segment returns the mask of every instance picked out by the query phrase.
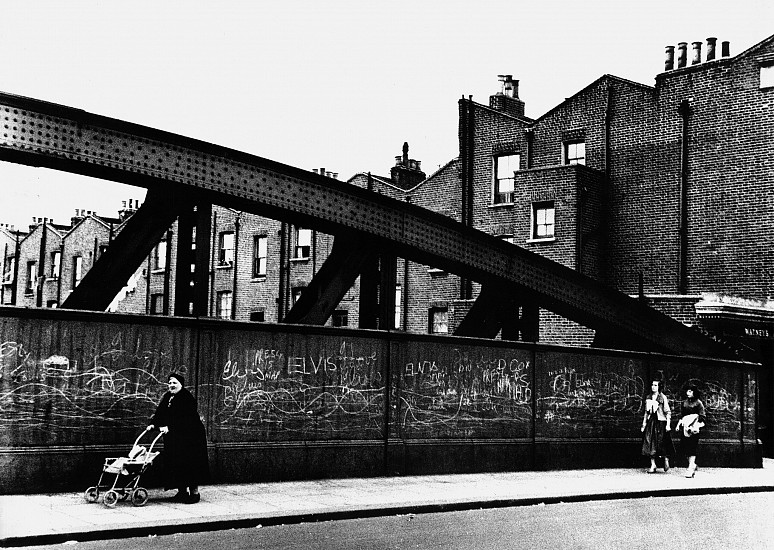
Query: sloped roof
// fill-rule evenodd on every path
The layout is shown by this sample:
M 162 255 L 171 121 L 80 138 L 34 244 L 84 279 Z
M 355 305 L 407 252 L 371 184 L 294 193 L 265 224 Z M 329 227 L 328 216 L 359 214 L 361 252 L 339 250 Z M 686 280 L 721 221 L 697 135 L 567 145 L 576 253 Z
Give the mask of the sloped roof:
M 609 74 L 604 74 L 591 83 L 557 105 L 533 121 L 533 125 L 546 118 L 567 104 L 572 102 L 578 97 L 590 90 L 601 85 L 605 81 L 617 82 L 630 87 L 639 88 L 645 91 L 654 92 L 654 87 L 626 79 Z

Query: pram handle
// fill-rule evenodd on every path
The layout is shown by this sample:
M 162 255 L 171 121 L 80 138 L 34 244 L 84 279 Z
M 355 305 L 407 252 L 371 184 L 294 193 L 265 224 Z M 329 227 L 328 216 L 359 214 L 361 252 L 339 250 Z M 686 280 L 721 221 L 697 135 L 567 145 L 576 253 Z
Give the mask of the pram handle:
M 144 435 L 154 429 L 149 426 L 141 432 L 137 438 L 134 443 L 133 448 L 139 445 L 140 440 L 142 439 Z M 164 434 L 160 432 L 153 440 L 148 451 L 150 454 L 153 450 L 153 448 L 157 442 Z

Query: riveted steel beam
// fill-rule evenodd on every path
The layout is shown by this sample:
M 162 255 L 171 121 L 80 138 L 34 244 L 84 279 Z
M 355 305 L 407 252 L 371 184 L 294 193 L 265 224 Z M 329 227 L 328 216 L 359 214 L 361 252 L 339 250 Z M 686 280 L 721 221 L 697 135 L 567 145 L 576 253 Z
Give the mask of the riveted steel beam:
M 0 94 L 0 159 L 18 163 L 48 167 L 155 189 L 181 185 L 207 197 L 211 202 L 329 232 L 354 231 L 370 237 L 380 247 L 409 260 L 439 268 L 479 282 L 511 285 L 516 293 L 526 293 L 534 303 L 584 325 L 599 330 L 614 330 L 645 344 L 650 349 L 675 353 L 718 356 L 726 351 L 716 343 L 660 313 L 559 264 L 477 230 L 466 227 L 445 216 L 335 180 L 249 154 L 154 129 L 29 98 Z
M 469 310 L 455 331 L 454 335 L 487 338 L 495 338 L 499 332 L 503 340 L 518 340 L 521 335 L 521 340 L 537 342 L 539 319 L 538 307 L 528 300 L 528 296 L 524 294 L 520 296 L 513 293 L 508 286 L 491 284 L 482 286 L 478 296 Z
M 102 255 L 88 271 L 78 285 L 62 304 L 63 308 L 105 311 L 126 282 L 148 255 L 174 221 L 176 217 L 188 203 L 182 200 L 178 194 L 156 190 L 150 192 L 143 204 L 127 221 L 125 225 Z
M 343 233 L 336 236 L 331 252 L 308 286 L 304 289 L 299 299 L 288 313 L 282 322 L 321 325 L 325 323 L 360 274 L 362 269 L 374 256 L 374 251 L 365 239 L 354 237 Z

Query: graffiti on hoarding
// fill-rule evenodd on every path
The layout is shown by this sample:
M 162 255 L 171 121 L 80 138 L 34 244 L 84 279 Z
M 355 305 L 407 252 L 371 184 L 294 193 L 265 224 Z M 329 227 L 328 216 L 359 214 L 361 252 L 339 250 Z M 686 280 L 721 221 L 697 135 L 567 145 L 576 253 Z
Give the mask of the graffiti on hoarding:
M 157 401 L 164 382 L 161 372 L 169 359 L 165 352 L 145 349 L 134 345 L 128 351 L 119 333 L 102 349 L 93 345 L 88 351 L 77 356 L 69 356 L 60 352 L 49 355 L 39 355 L 23 342 L 11 341 L 0 343 L 0 426 L 11 427 L 17 432 L 29 430 L 54 434 L 59 432 L 86 433 L 97 427 L 123 425 L 134 426 L 145 421 Z
M 503 355 L 503 350 L 489 350 L 453 348 L 450 353 L 437 353 L 428 357 L 425 350 L 404 364 L 401 372 L 404 382 L 400 394 L 400 421 L 402 433 L 422 436 L 456 432 L 465 436 L 472 436 L 498 433 L 502 436 L 523 432 L 530 423 L 532 411 L 531 362 L 524 357 Z
M 633 364 L 627 363 L 621 372 L 596 370 L 589 372 L 570 367 L 564 367 L 546 372 L 548 384 L 547 392 L 539 400 L 539 407 L 542 411 L 542 419 L 547 422 L 570 423 L 578 421 L 599 420 L 628 422 L 638 413 L 644 391 L 644 381 L 636 372 Z
M 276 349 L 263 348 L 228 351 L 217 390 L 221 398 L 222 407 L 215 419 L 217 425 L 234 430 L 248 431 L 273 429 L 288 432 L 306 433 L 315 431 L 336 432 L 358 429 L 357 425 L 365 425 L 382 430 L 385 386 L 376 351 L 347 341 L 342 341 L 328 350 L 317 350 L 303 355 Z

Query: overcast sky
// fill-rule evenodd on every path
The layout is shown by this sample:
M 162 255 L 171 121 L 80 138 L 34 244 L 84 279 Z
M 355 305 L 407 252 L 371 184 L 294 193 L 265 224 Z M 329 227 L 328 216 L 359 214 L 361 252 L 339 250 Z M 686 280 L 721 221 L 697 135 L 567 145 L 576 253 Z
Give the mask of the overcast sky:
M 457 102 L 462 95 L 484 104 L 499 88 L 497 74 L 511 74 L 520 81 L 519 92 L 528 116 L 535 119 L 604 74 L 610 74 L 652 86 L 664 66 L 664 46 L 684 41 L 689 43 L 713 36 L 730 42 L 733 56 L 774 34 L 774 4 L 771 0 L 631 1 L 623 0 L 439 1 L 399 0 L 388 2 L 353 0 L 211 1 L 2 1 L 2 61 L 0 65 L 0 90 L 69 106 L 218 144 L 309 170 L 323 167 L 345 179 L 360 171 L 387 175 L 405 140 L 410 143 L 410 157 L 419 160 L 428 175 L 457 155 Z M 33 216 L 48 217 L 64 224 L 78 207 L 113 216 L 123 200 L 144 198 L 144 190 L 73 175 L 0 162 L 0 221 L 26 227 Z

